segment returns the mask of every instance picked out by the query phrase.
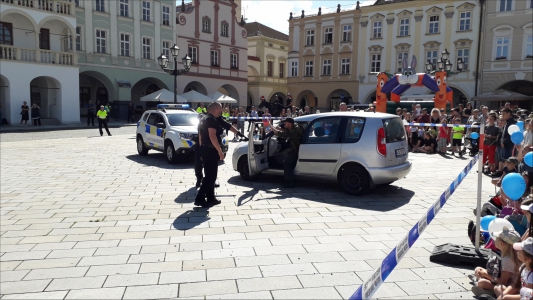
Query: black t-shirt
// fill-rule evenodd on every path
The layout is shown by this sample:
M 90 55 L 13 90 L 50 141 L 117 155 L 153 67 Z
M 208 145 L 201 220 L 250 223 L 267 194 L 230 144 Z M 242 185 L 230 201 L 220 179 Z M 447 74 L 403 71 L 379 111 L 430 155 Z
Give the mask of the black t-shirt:
M 418 137 L 418 132 L 413 132 L 412 135 L 411 140 L 413 145 L 416 146 L 417 144 L 420 139 L 419 135 Z
M 485 127 L 485 137 L 484 144 L 489 146 L 494 145 L 498 145 L 497 142 L 497 137 L 500 131 L 499 127 L 498 127 L 494 125 L 487 125 L 489 126 Z M 494 136 L 488 139 L 487 135 Z
M 216 119 L 212 114 L 208 114 L 201 119 L 199 124 L 198 131 L 201 137 L 201 144 L 206 146 L 210 145 L 213 146 L 213 145 L 209 136 L 209 128 L 213 128 L 217 130 L 216 131 L 217 139 L 220 146 L 222 144 L 222 140 L 220 136 L 224 130 L 228 130 L 231 128 L 231 124 L 228 123 L 220 117 Z
M 29 106 L 26 105 L 22 105 L 21 108 L 22 112 L 20 113 L 25 114 L 29 114 Z
M 429 138 L 431 139 L 424 139 L 423 142 L 423 146 L 430 147 L 432 147 L 434 151 L 436 149 L 437 143 L 435 139 L 433 138 Z

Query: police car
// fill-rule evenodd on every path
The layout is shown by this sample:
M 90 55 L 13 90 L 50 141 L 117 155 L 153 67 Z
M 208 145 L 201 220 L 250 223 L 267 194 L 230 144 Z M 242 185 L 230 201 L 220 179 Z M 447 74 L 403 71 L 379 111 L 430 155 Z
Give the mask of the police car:
M 193 155 L 196 147 L 196 141 L 198 137 L 198 133 L 197 128 L 199 120 L 199 114 L 190 109 L 189 104 L 159 104 L 156 109 L 146 110 L 137 124 L 136 138 L 137 150 L 139 155 L 143 156 L 147 155 L 149 150 L 154 150 L 164 152 L 169 163 L 176 163 L 186 157 Z M 228 146 L 227 138 L 224 134 L 222 137 L 224 153 L 227 152 Z

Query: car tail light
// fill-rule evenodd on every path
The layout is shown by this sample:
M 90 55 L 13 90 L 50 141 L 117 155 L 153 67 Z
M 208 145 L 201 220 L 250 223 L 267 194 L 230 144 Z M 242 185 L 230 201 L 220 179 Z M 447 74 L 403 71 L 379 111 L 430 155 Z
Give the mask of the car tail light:
M 377 151 L 380 155 L 385 156 L 386 156 L 386 143 L 385 132 L 383 127 L 380 127 L 377 132 Z

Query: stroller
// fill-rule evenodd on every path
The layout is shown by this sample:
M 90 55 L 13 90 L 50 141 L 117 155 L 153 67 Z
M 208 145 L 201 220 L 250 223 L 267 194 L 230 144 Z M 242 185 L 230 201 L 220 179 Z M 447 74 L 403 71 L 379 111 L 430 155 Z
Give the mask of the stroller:
M 469 141 L 465 147 L 468 152 L 470 156 L 475 156 L 479 151 L 479 138 L 477 139 L 473 139 L 471 138 L 471 134 L 475 132 L 479 134 L 479 128 L 471 128 L 471 132 L 465 137 L 465 141 Z M 480 123 L 476 122 L 471 125 L 480 125 Z

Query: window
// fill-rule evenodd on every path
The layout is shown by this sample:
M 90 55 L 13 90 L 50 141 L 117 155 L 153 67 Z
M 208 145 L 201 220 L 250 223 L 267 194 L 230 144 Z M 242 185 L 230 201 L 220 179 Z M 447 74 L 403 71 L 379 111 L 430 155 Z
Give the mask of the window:
M 438 16 L 430 16 L 429 21 L 429 29 L 428 33 L 430 34 L 434 34 L 439 33 L 439 21 L 440 17 Z
M 351 41 L 351 25 L 343 25 L 343 36 L 342 40 L 343 42 L 347 42 Z
M 170 26 L 170 7 L 166 6 L 162 6 L 162 24 L 166 26 Z
M 76 36 L 75 40 L 76 46 L 76 51 L 81 51 L 82 49 L 82 44 L 81 33 L 82 29 L 81 26 L 77 26 L 76 29 Z
M 309 46 L 314 45 L 314 30 L 307 30 L 306 35 L 306 46 Z
M 330 44 L 332 43 L 333 33 L 333 28 L 325 28 L 324 35 L 324 44 Z
M 143 38 L 143 59 L 151 59 L 151 39 L 149 38 Z
M 171 42 L 167 41 L 163 41 L 162 44 L 162 53 L 168 58 L 170 58 L 170 48 Z
M 96 8 L 95 6 L 96 11 L 103 12 L 105 12 L 105 0 L 95 0 L 95 2 Z
M 211 50 L 211 66 L 219 67 L 219 52 L 216 50 Z
M 533 0 L 530 0 L 530 4 L 529 8 L 533 8 Z
M 342 118 L 338 117 L 331 117 L 327 118 L 322 118 L 315 121 L 310 124 L 309 136 L 304 136 L 304 144 L 331 144 L 340 142 L 338 137 L 340 125 Z
M 433 50 L 431 51 L 427 51 L 426 54 L 426 61 L 430 60 L 433 65 L 434 69 L 436 68 L 437 60 L 437 56 L 438 52 L 437 50 Z
M 305 76 L 313 76 L 313 61 L 306 61 L 305 64 Z
M 39 40 L 39 44 L 40 49 L 50 50 L 50 33 L 49 29 L 43 28 L 40 29 Z
M 268 61 L 267 64 L 267 75 L 268 77 L 272 77 L 273 71 L 273 61 Z
M 120 16 L 125 17 L 129 17 L 129 0 L 120 0 Z
M 193 64 L 197 64 L 198 63 L 198 59 L 197 52 L 198 54 L 198 49 L 197 47 L 193 47 L 189 46 L 188 51 L 188 55 L 191 59 L 191 63 Z
M 238 59 L 237 54 L 232 53 L 230 57 L 231 67 L 231 69 L 238 69 Z
M 530 56 L 529 57 L 533 56 L 533 35 L 528 35 L 526 38 L 526 56 Z
M 512 9 L 512 0 L 499 0 L 499 11 L 502 12 L 507 11 L 511 11 Z
M 227 23 L 223 22 L 221 26 L 221 36 L 227 37 L 229 36 L 228 33 L 228 27 L 229 27 Z
M 7 45 L 13 45 L 13 44 L 12 23 L 2 22 L 0 22 L 0 44 Z
M 400 36 L 408 36 L 409 34 L 409 19 L 401 19 L 400 22 Z
M 130 55 L 130 35 L 121 33 L 120 36 L 120 55 L 123 56 L 129 57 Z
M 98 29 L 96 31 L 96 52 L 99 53 L 106 53 L 106 31 Z
M 506 59 L 508 54 L 509 37 L 498 37 L 497 40 L 496 55 L 496 59 Z
M 464 31 L 471 30 L 471 12 L 461 12 L 460 15 L 460 24 L 459 29 L 460 31 Z
M 81 6 L 80 5 L 79 1 L 81 0 L 74 0 L 76 8 L 77 7 Z
M 469 50 L 471 49 L 458 49 L 457 52 L 457 60 L 461 59 L 464 64 L 463 70 L 469 70 Z
M 346 74 L 350 74 L 350 59 L 348 58 L 342 58 L 341 61 L 341 74 L 345 75 Z
M 343 143 L 355 143 L 359 140 L 362 135 L 363 128 L 365 124 L 365 119 L 361 118 L 352 118 L 348 119 L 346 130 L 343 139 Z
M 398 53 L 397 66 L 397 73 L 403 73 L 403 59 L 408 57 L 408 52 L 400 52 Z
M 372 54 L 371 57 L 371 68 L 370 72 L 374 73 L 378 73 L 380 72 L 381 58 L 381 54 Z
M 291 61 L 291 75 L 289 76 L 294 77 L 298 77 L 298 63 L 297 61 L 293 61 L 292 63 Z
M 142 4 L 142 20 L 147 22 L 151 22 L 151 3 L 148 1 L 143 1 Z
M 323 60 L 323 70 L 322 75 L 331 75 L 331 59 L 325 59 L 327 60 Z
M 375 21 L 377 22 L 373 22 L 373 38 L 382 38 L 382 22 L 380 21 Z
M 284 78 L 284 67 L 285 63 L 279 63 L 279 78 Z
M 202 21 L 202 30 L 203 32 L 210 33 L 211 31 L 211 25 L 210 21 L 211 21 L 208 17 L 204 17 Z

